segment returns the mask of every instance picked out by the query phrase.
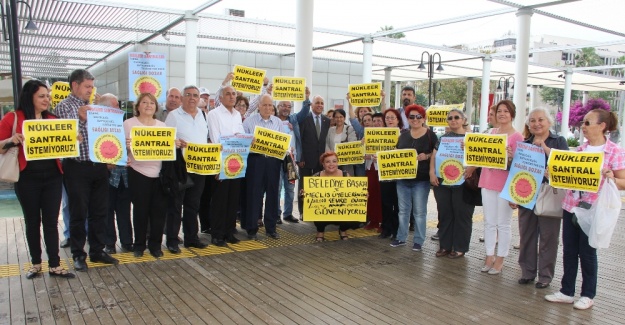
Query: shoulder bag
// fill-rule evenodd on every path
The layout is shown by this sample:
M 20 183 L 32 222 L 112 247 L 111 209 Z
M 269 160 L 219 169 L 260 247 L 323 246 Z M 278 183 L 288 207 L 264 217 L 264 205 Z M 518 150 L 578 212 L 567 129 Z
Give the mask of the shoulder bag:
M 534 209 L 534 213 L 539 216 L 545 217 L 556 218 L 562 218 L 563 213 L 562 210 L 562 204 L 566 191 L 567 190 L 562 189 L 558 189 L 554 188 L 547 183 L 543 183 L 538 195 Z
M 3 154 L 0 154 L 0 181 L 4 182 L 13 183 L 17 182 L 19 179 L 19 172 L 20 174 L 18 159 L 18 146 L 14 146 L 9 149 Z M 15 116 L 12 131 L 12 136 L 16 134 L 17 120 L 17 115 L 14 111 L 13 113 Z

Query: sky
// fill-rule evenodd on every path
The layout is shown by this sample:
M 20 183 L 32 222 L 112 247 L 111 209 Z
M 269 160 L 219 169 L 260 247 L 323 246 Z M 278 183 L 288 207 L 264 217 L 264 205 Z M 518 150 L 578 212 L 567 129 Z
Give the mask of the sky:
M 483 12 L 501 9 L 510 7 L 485 0 L 412 0 L 359 0 L 314 0 L 314 26 L 324 28 L 361 33 L 375 33 L 382 26 L 388 25 L 398 28 L 416 25 Z M 414 31 L 406 33 L 406 39 L 427 44 L 451 46 L 461 44 L 471 45 L 491 42 L 509 32 L 515 33 L 517 28 L 517 19 L 513 12 L 508 14 L 493 16 L 470 21 Z M 625 8 L 625 0 L 582 0 L 539 9 L 557 15 L 625 33 L 625 25 L 622 18 Z M 223 14 L 227 8 L 245 10 L 246 17 L 257 19 L 290 23 L 295 24 L 295 0 L 223 0 L 202 12 L 216 14 Z M 593 42 L 621 40 L 623 37 L 578 26 L 534 13 L 531 22 L 531 35 L 535 39 L 542 35 L 553 35 L 587 40 Z M 150 6 L 183 10 L 192 9 L 208 0 L 187 0 L 176 2 L 169 0 L 150 0 Z M 550 2 L 555 0 L 510 0 L 511 2 L 526 5 Z M 124 3 L 145 5 L 145 0 L 125 0 Z M 186 7 L 180 7 L 181 2 Z

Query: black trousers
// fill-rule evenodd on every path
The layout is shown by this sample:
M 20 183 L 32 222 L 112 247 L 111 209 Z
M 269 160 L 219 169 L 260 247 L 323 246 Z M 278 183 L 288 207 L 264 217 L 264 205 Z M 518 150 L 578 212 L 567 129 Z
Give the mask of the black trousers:
M 182 224 L 185 244 L 195 243 L 199 241 L 198 232 L 198 214 L 202 193 L 204 189 L 206 176 L 194 174 L 189 174 L 194 184 L 193 186 L 181 192 L 174 198 L 170 198 L 167 211 L 166 231 L 167 239 L 167 245 L 175 246 L 179 244 L 178 235 Z
M 217 180 L 216 180 L 214 175 L 209 175 L 205 177 L 205 184 L 200 201 L 199 214 L 200 228 L 202 232 L 211 230 L 210 221 L 210 207 L 213 193 L 217 184 Z
M 133 219 L 135 240 L 134 247 L 134 251 L 144 251 L 146 247 L 146 240 L 148 228 L 149 227 L 150 238 L 147 246 L 151 250 L 160 250 L 161 246 L 166 215 L 166 197 L 161 185 L 159 178 L 150 178 L 136 171 L 132 168 L 128 168 L 128 179 L 133 207 Z
M 218 181 L 218 182 L 213 195 L 210 213 L 211 237 L 216 240 L 225 239 L 232 233 L 232 231 L 236 226 L 236 220 L 237 210 L 239 206 L 240 187 L 241 179 L 230 179 Z
M 241 224 L 243 228 L 247 230 L 248 234 L 255 234 L 258 230 L 258 220 L 263 208 L 263 198 L 266 194 L 264 213 L 264 219 L 265 229 L 267 233 L 275 233 L 278 216 L 278 206 L 280 174 L 282 161 L 272 157 L 267 157 L 263 155 L 251 153 L 248 157 L 248 164 L 246 172 L 246 202 L 247 206 L 245 216 L 242 216 Z
M 304 177 L 309 177 L 316 173 L 321 171 L 321 168 L 316 169 L 308 168 L 299 168 L 299 175 L 300 177 L 298 181 L 298 189 L 296 194 L 298 198 L 298 209 L 300 216 L 300 218 L 303 218 L 303 201 L 304 201 L 299 195 L 299 194 L 303 188 Z
M 475 206 L 465 203 L 463 199 L 463 194 L 464 186 L 448 186 L 440 185 L 433 188 L 438 210 L 439 230 L 439 242 L 440 248 L 448 251 L 452 250 L 465 253 L 468 252 L 472 230 L 472 217 Z
M 399 213 L 397 190 L 396 189 L 396 181 L 386 181 L 384 182 L 380 182 L 380 186 L 382 206 L 382 232 L 387 235 L 396 236 L 397 234 L 399 223 L 398 213 Z
M 132 226 L 130 214 L 131 206 L 131 196 L 130 191 L 124 184 L 123 180 L 121 180 L 117 188 L 109 184 L 109 195 L 108 214 L 106 224 L 106 236 L 105 245 L 115 245 L 117 238 L 115 223 L 117 223 L 117 229 L 119 232 L 119 237 L 121 245 L 127 245 L 132 244 Z
M 14 186 L 15 192 L 23 211 L 26 236 L 32 264 L 41 264 L 42 260 L 41 235 L 40 229 L 42 224 L 49 268 L 58 267 L 60 263 L 59 250 L 58 219 L 58 213 L 60 208 L 62 184 L 62 176 L 55 163 L 52 169 L 37 171 L 29 171 L 28 167 L 20 173 L 19 181 Z
M 86 226 L 85 222 L 88 221 L 89 256 L 101 254 L 104 247 L 106 228 L 105 224 L 108 210 L 108 197 L 109 193 L 108 172 L 106 164 L 87 162 L 80 162 L 73 159 L 63 159 L 64 181 L 68 197 L 70 213 L 70 241 L 73 258 L 85 256 L 84 246 L 87 239 Z

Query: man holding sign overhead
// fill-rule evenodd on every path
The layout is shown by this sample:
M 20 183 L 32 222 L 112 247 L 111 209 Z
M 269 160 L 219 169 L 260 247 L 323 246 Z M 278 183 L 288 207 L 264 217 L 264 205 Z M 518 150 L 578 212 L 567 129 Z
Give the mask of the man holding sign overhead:
M 279 238 L 276 228 L 278 205 L 279 185 L 282 160 L 262 153 L 252 152 L 248 155 L 246 175 L 246 213 L 242 217 L 241 224 L 247 231 L 248 238 L 257 239 L 258 223 L 258 217 L 262 214 L 263 200 L 266 194 L 264 220 L 266 235 L 275 239 Z M 246 133 L 250 134 L 258 132 L 258 128 L 268 129 L 282 134 L 282 123 L 280 119 L 273 115 L 273 102 L 270 95 L 265 94 L 261 96 L 258 113 L 252 115 L 245 120 L 243 127 Z M 262 140 L 256 135 L 251 149 L 261 146 L 265 148 L 275 148 L 286 144 L 278 142 L 283 139 L 287 139 L 286 145 L 287 149 L 290 140 L 286 133 L 283 137 L 272 134 L 265 138 L 270 140 Z M 259 141 L 266 143 L 259 145 Z

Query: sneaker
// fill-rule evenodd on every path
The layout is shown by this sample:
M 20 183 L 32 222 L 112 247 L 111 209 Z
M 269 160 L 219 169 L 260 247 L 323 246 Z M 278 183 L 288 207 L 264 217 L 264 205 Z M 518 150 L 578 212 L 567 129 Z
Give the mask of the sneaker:
M 438 239 L 439 241 L 439 236 L 438 231 L 437 233 L 431 236 L 431 240 L 437 241 Z
M 591 299 L 587 297 L 581 297 L 579 300 L 574 303 L 574 308 L 580 310 L 585 310 L 590 308 L 594 305 L 594 301 Z
M 405 241 L 393 240 L 390 245 L 391 247 L 395 247 L 404 246 L 406 245 L 406 242 Z
M 547 301 L 559 303 L 566 303 L 571 304 L 569 303 L 574 303 L 574 297 L 570 296 L 568 296 L 558 291 L 552 294 L 544 296 Z M 580 301 L 582 300 L 581 298 Z
M 414 243 L 413 246 L 412 250 L 415 251 L 420 251 L 422 250 L 422 246 L 420 244 L 416 243 Z

